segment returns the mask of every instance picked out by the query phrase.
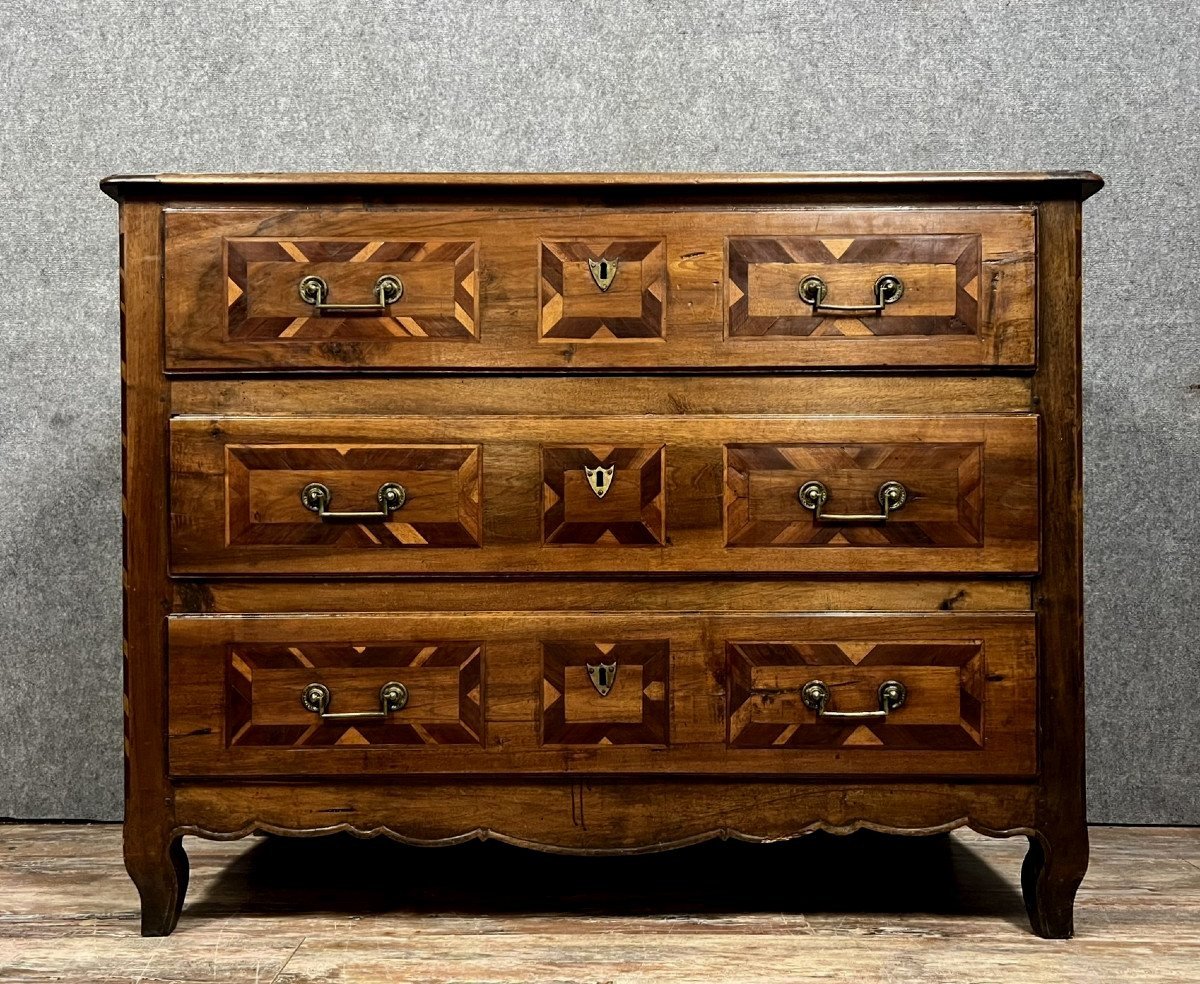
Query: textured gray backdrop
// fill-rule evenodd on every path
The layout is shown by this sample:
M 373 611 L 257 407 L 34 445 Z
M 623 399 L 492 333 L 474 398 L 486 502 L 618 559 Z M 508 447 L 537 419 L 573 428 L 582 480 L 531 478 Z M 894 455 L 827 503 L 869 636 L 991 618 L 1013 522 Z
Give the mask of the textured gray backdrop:
M 597 0 L 486 2 L 174 2 L 2 0 L 0 52 L 4 103 L 0 121 L 0 565 L 0 817 L 116 818 L 121 810 L 118 328 L 115 206 L 95 186 L 104 173 L 172 170 L 727 170 L 1095 168 L 1110 184 L 1086 209 L 1085 345 L 1089 808 L 1095 821 L 1200 822 L 1199 481 L 1196 446 L 1200 412 L 1200 189 L 1200 33 L 1190 0 L 1133 3 L 1108 0 L 846 0 L 830 3 Z

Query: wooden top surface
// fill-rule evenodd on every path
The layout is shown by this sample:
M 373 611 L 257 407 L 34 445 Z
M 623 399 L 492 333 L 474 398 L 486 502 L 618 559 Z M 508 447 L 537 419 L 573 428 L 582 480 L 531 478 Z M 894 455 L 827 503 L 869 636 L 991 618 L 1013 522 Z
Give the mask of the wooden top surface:
M 716 191 L 734 189 L 777 193 L 852 193 L 877 194 L 898 191 L 911 194 L 1022 198 L 1059 197 L 1086 199 L 1103 187 L 1103 179 L 1091 171 L 961 172 L 937 172 L 619 173 L 515 173 L 475 172 L 377 173 L 361 172 L 115 175 L 101 180 L 101 188 L 114 199 L 156 200 L 160 199 L 293 197 L 300 198 L 315 191 L 326 196 L 368 194 L 375 196 L 458 190 L 466 194 L 484 190 L 562 190 L 582 192 L 659 191 Z

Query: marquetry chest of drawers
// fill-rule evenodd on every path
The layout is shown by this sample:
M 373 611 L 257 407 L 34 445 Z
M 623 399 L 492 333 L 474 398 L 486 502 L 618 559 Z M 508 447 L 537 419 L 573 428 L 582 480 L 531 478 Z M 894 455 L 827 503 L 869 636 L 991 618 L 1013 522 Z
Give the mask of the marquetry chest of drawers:
M 119 203 L 124 402 L 126 865 L 142 896 L 144 934 L 170 933 L 182 908 L 188 870 L 181 837 L 357 831 L 426 846 L 486 837 L 558 852 L 631 854 L 719 837 L 772 841 L 819 829 L 935 833 L 959 826 L 1030 839 L 1022 882 L 1035 931 L 1070 936 L 1074 894 L 1086 868 L 1081 631 L 1080 203 L 1102 185 L 1092 173 L 896 175 L 299 175 L 114 177 L 102 185 Z

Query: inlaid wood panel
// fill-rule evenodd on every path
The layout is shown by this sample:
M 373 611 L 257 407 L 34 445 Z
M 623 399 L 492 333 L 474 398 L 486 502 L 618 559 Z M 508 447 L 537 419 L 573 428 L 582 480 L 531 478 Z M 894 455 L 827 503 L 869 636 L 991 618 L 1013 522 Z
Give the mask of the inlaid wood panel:
M 542 452 L 543 484 L 543 537 L 546 544 L 599 545 L 661 545 L 665 538 L 665 456 L 663 446 L 647 447 L 543 447 Z M 591 480 L 603 481 L 597 492 L 590 484 Z M 600 471 L 599 479 L 589 479 L 588 472 Z
M 729 744 L 740 747 L 829 747 L 940 749 L 983 747 L 983 696 L 986 667 L 983 641 L 976 639 L 949 641 L 940 640 L 921 643 L 806 641 L 785 643 L 727 642 L 729 665 Z M 878 687 L 893 679 L 906 687 L 907 699 L 884 720 L 843 720 L 819 717 L 800 698 L 804 685 L 817 679 L 827 685 L 831 696 L 829 710 L 837 712 L 878 711 Z
M 542 690 L 541 723 L 543 745 L 666 745 L 668 741 L 668 683 L 670 644 L 666 639 L 628 642 L 543 641 L 542 646 Z M 602 693 L 589 676 L 589 667 L 604 667 L 609 690 Z
M 543 341 L 567 340 L 598 343 L 662 338 L 664 333 L 664 305 L 666 286 L 665 245 L 662 240 L 593 240 L 589 241 L 541 242 L 540 247 L 538 329 Z M 601 289 L 592 276 L 589 261 L 615 264 L 616 272 L 607 288 Z
M 562 370 L 838 366 L 1031 366 L 1034 361 L 1034 219 L 1030 207 L 672 209 L 534 205 L 500 207 L 173 211 L 166 214 L 166 280 L 167 368 L 549 368 Z M 355 319 L 352 326 L 312 317 L 297 294 L 298 279 L 309 266 L 327 271 L 333 301 L 369 301 L 374 280 L 387 264 L 374 261 L 384 247 L 398 252 L 421 248 L 439 261 L 399 268 L 408 287 L 389 319 Z M 854 303 L 871 290 L 875 270 L 900 266 L 906 295 L 879 318 L 837 319 L 807 326 L 797 294 L 800 270 L 820 271 L 830 285 L 829 303 Z M 619 271 L 607 293 L 596 289 L 586 260 L 619 257 Z M 307 254 L 319 244 L 345 244 L 346 257 L 310 265 Z M 242 249 L 267 250 L 270 256 L 240 266 Z M 366 262 L 348 262 L 374 248 Z
M 799 547 L 818 545 L 979 547 L 983 537 L 983 471 L 985 439 L 974 443 L 938 443 L 767 445 L 732 445 L 727 447 L 727 544 L 734 547 L 758 546 Z M 820 481 L 830 493 L 824 508 L 834 514 L 881 514 L 878 491 L 885 482 L 900 481 L 906 490 L 907 500 L 882 522 L 817 520 L 810 510 L 797 511 L 797 491 L 809 481 Z
M 474 547 L 480 544 L 480 448 L 472 445 L 376 445 L 355 447 L 314 444 L 301 445 L 225 445 L 225 515 L 226 543 L 232 547 L 326 546 L 335 550 L 412 547 Z M 299 493 L 310 483 L 321 483 L 331 492 L 327 506 L 334 511 L 380 511 L 379 489 L 387 483 L 399 483 L 405 491 L 404 505 L 385 518 L 359 522 L 324 520 L 304 504 Z
M 982 236 L 931 235 L 841 236 L 836 226 L 824 236 L 731 238 L 728 245 L 728 332 L 733 337 L 791 336 L 799 338 L 832 337 L 872 339 L 882 336 L 978 335 L 980 327 L 979 306 Z M 880 313 L 855 316 L 815 313 L 800 296 L 798 287 L 805 278 L 818 277 L 828 286 L 827 305 L 871 305 L 877 303 L 873 285 L 884 275 L 901 279 L 904 292 Z
M 488 774 L 559 774 L 568 748 L 572 772 L 817 775 L 948 774 L 1029 775 L 1035 767 L 1037 666 L 1031 613 L 759 614 L 659 611 L 413 613 L 322 615 L 311 610 L 306 615 L 178 616 L 170 618 L 170 767 L 175 775 Z M 787 692 L 807 673 L 830 684 L 836 708 L 863 709 L 882 680 L 896 677 L 909 687 L 908 702 L 891 721 L 847 734 L 840 724 L 810 721 Z M 332 712 L 377 709 L 380 687 L 393 679 L 409 687 L 410 704 L 384 722 L 319 724 L 299 699 L 308 683 L 323 682 L 333 694 Z M 604 696 L 588 674 L 588 665 L 608 667 Z M 778 696 L 749 692 L 765 687 L 783 690 Z
M 232 644 L 225 648 L 226 668 L 225 739 L 227 747 L 255 746 L 288 748 L 365 745 L 410 745 L 483 744 L 482 685 L 483 644 L 469 641 L 366 644 L 348 643 L 300 643 Z M 380 710 L 380 688 L 395 680 L 408 690 L 406 706 L 376 721 L 321 720 L 299 700 L 309 684 L 320 683 L 330 691 L 329 713 L 350 713 Z M 185 646 L 177 654 L 182 660 L 192 656 Z M 194 658 L 209 658 L 209 652 Z
M 969 415 L 949 417 L 619 416 L 444 416 L 289 418 L 175 418 L 172 422 L 173 567 L 176 573 L 481 573 L 884 572 L 1029 572 L 1038 569 L 1037 417 L 1030 415 Z M 310 543 L 263 537 L 254 543 L 230 542 L 230 508 L 241 502 L 230 476 L 230 446 L 289 457 L 308 448 L 407 449 L 433 463 L 432 472 L 377 469 L 359 474 L 290 469 L 261 473 L 271 478 L 258 519 L 314 527 Z M 367 508 L 381 483 L 392 479 L 413 488 L 413 497 L 386 521 L 365 524 L 378 543 L 341 539 L 340 524 L 323 524 L 299 502 L 302 486 L 324 474 L 337 506 Z M 799 488 L 811 478 L 826 482 L 832 505 L 860 506 L 888 478 L 910 486 L 911 500 L 886 523 L 840 524 L 821 523 L 796 499 Z M 583 468 L 603 449 L 625 449 L 637 467 L 616 471 L 609 493 L 601 500 L 588 488 Z M 401 534 L 384 543 L 380 531 L 404 522 L 424 541 L 411 550 Z M 543 456 L 552 448 L 581 449 L 549 468 Z M 773 448 L 769 459 L 737 457 L 746 449 Z M 553 495 L 564 495 L 561 516 Z
M 292 239 L 240 238 L 225 240 L 226 300 L 226 329 L 229 342 L 271 341 L 281 344 L 319 340 L 350 341 L 441 338 L 472 339 L 478 334 L 477 251 L 475 242 L 364 240 L 360 238 L 315 240 L 298 237 Z M 360 304 L 373 302 L 376 279 L 387 274 L 399 278 L 403 288 L 401 296 L 388 306 L 387 315 L 347 316 L 317 314 L 299 295 L 299 282 L 308 275 L 322 278 L 328 286 L 327 304 Z

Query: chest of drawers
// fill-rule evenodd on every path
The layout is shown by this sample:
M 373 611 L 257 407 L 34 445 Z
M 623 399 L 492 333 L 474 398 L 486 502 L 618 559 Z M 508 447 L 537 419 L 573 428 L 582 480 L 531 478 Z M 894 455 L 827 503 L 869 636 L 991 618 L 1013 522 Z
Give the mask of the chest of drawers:
M 1086 867 L 1081 630 L 1080 203 L 1102 185 L 1091 173 L 897 175 L 300 175 L 111 177 L 102 185 L 120 204 L 124 408 L 126 865 L 141 895 L 144 934 L 169 934 L 182 909 L 188 869 L 181 838 L 356 831 L 428 846 L 486 837 L 563 853 L 636 853 L 724 837 L 770 841 L 820 829 L 932 833 L 959 827 L 1030 838 L 1022 885 L 1035 932 L 1069 937 L 1074 895 Z

